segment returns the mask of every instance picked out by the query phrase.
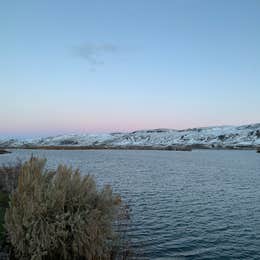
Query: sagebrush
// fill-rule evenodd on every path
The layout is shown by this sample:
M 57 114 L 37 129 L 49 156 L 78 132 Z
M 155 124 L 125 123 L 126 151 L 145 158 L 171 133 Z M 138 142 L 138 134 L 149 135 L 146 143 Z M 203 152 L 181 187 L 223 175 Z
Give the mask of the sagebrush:
M 0 167 L 0 191 L 6 193 L 11 193 L 16 188 L 17 184 L 18 177 L 20 173 L 22 166 L 22 165 L 21 161 L 17 161 L 14 165 L 4 165 Z
M 18 179 L 17 189 L 13 192 L 10 198 L 10 204 L 5 216 L 5 227 L 17 259 L 86 259 L 93 260 L 114 259 L 117 254 L 114 249 L 116 244 L 118 244 L 117 235 L 114 231 L 113 225 L 121 212 L 122 207 L 120 197 L 113 194 L 110 186 L 105 186 L 102 190 L 98 190 L 92 176 L 81 176 L 79 170 L 73 170 L 65 166 L 60 166 L 54 171 L 50 171 L 45 168 L 46 160 L 33 157 L 21 166 L 21 170 Z

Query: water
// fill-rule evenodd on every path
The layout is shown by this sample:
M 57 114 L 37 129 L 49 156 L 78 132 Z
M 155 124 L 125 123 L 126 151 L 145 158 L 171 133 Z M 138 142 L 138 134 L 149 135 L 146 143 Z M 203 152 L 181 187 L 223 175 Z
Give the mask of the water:
M 48 167 L 55 167 L 59 162 L 81 169 L 82 173 L 94 174 L 99 185 L 109 184 L 113 186 L 114 191 L 119 192 L 132 208 L 132 216 L 131 237 L 136 247 L 140 247 L 142 254 L 150 259 L 260 259 L 260 155 L 252 151 L 233 151 L 197 150 L 190 152 L 151 151 L 123 151 L 119 150 L 77 151 L 39 151 L 17 150 L 10 154 L 0 156 L 0 163 L 13 161 L 18 157 L 24 160 L 30 157 L 31 153 L 38 156 L 48 158 Z

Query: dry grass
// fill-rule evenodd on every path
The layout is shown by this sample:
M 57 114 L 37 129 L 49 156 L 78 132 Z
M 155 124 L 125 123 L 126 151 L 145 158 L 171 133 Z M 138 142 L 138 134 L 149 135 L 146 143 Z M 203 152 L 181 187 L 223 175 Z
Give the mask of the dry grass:
M 14 165 L 4 165 L 1 167 L 0 168 L 0 191 L 10 193 L 16 188 L 17 184 L 18 177 L 21 171 L 22 165 L 22 164 L 20 161 L 16 161 L 18 162 Z
M 95 182 L 92 177 L 88 175 L 83 178 L 78 170 L 73 170 L 65 166 L 60 166 L 54 171 L 50 171 L 46 170 L 45 165 L 46 161 L 42 159 L 33 158 L 21 165 L 20 170 L 17 189 L 12 194 L 10 200 L 10 208 L 7 209 L 5 217 L 5 226 L 14 252 L 17 259 L 82 259 L 97 260 L 128 259 L 132 258 L 130 253 L 129 246 L 123 235 L 122 226 L 127 223 L 128 215 L 127 208 L 123 205 L 119 196 L 114 195 L 110 187 L 106 186 L 101 191 L 97 190 Z

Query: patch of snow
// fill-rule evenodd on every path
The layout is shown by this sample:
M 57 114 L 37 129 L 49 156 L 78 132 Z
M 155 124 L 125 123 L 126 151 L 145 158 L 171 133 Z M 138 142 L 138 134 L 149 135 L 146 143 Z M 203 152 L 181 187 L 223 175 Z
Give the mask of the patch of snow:
M 186 145 L 212 147 L 258 147 L 260 144 L 260 124 L 249 124 L 251 125 L 235 126 L 219 126 L 199 128 L 187 129 L 183 130 L 163 129 L 141 130 L 128 133 L 95 134 L 74 134 L 62 135 L 44 138 L 17 140 L 19 139 L 0 139 L 0 147 L 21 147 L 26 145 L 29 146 L 98 146 L 100 145 L 113 147 L 122 146 L 161 146 L 182 145 Z

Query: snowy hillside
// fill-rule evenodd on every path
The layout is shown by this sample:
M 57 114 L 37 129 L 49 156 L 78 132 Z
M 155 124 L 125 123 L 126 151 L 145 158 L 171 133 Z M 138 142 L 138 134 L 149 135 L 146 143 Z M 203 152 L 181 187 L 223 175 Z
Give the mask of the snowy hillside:
M 26 140 L 6 139 L 0 139 L 0 147 L 21 147 L 25 146 L 29 147 L 34 146 L 75 146 L 118 147 L 156 147 L 179 146 L 186 146 L 212 148 L 223 147 L 223 148 L 260 147 L 260 124 L 250 124 L 252 125 L 234 126 L 226 126 L 214 127 L 198 128 L 182 130 L 158 129 L 137 131 L 129 133 L 94 134 L 90 134 L 76 135 L 78 134 L 65 135 L 43 138 Z

